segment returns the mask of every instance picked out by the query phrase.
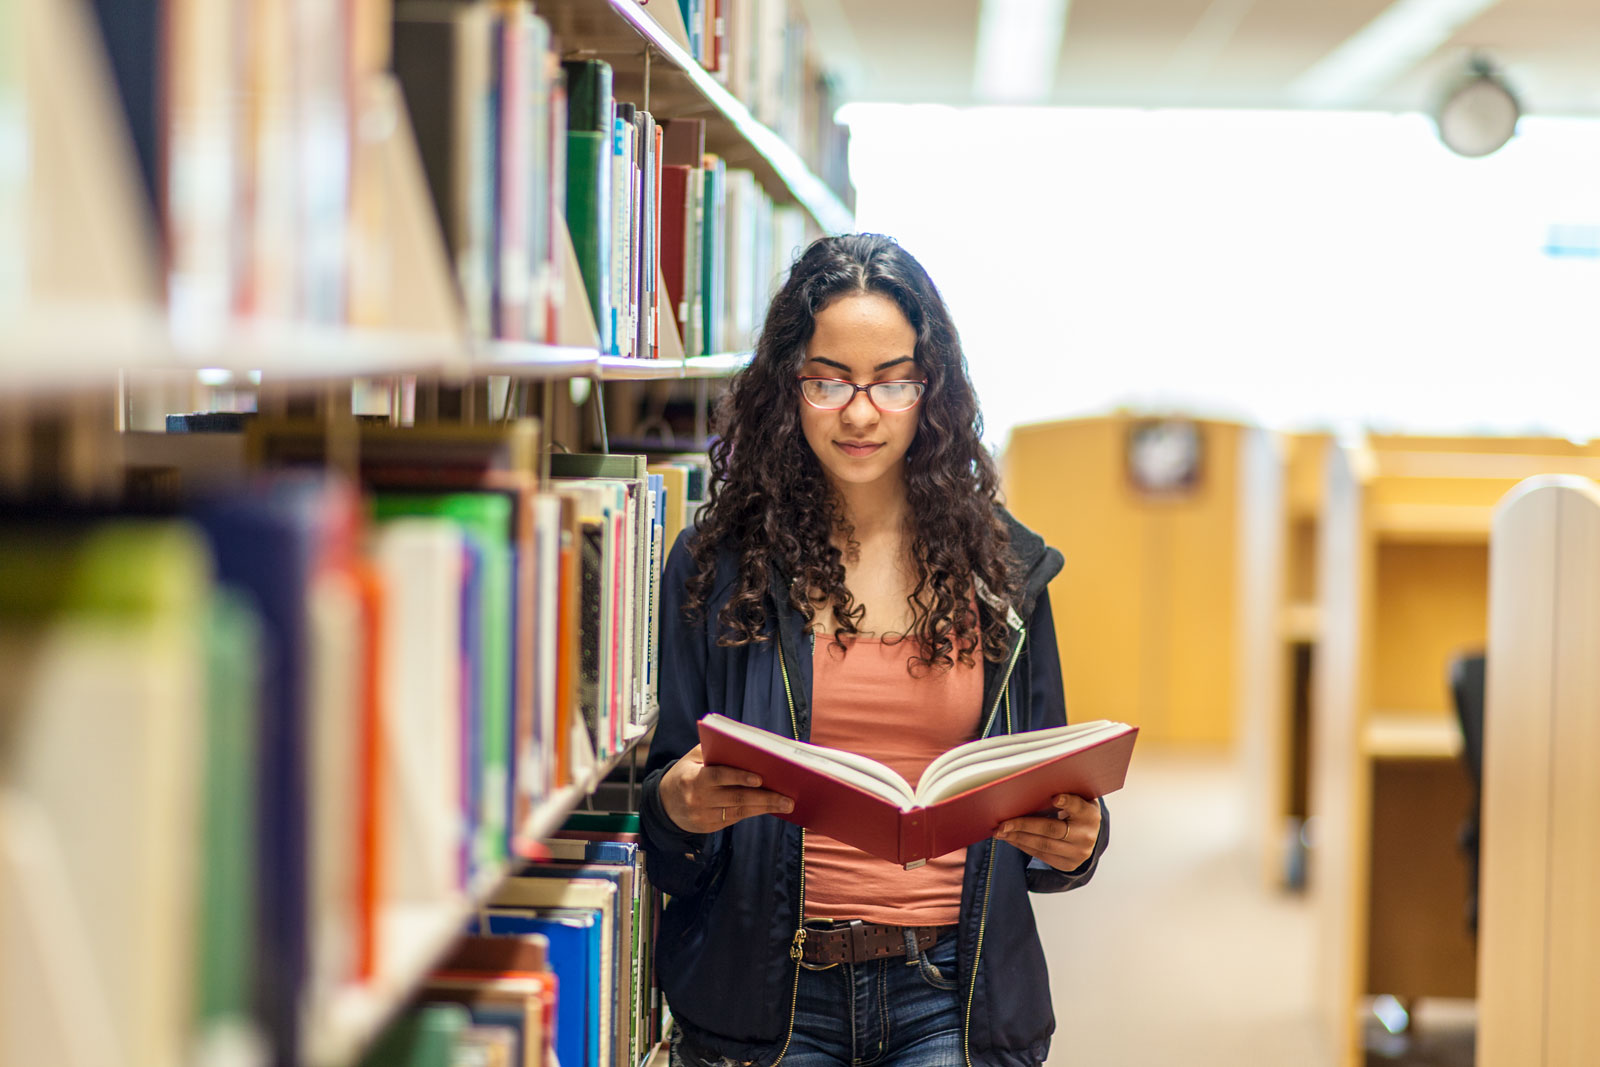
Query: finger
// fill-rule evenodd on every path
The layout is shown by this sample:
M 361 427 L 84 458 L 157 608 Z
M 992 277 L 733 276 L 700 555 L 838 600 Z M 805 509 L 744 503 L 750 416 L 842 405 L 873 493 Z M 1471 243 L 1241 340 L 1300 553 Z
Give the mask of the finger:
M 1012 834 L 1025 834 L 1057 840 L 1065 840 L 1075 828 L 1071 820 L 1053 817 L 1023 817 L 1005 821 L 999 829 L 997 836 L 1006 836 Z
M 793 800 L 778 793 L 757 789 L 741 789 L 724 792 L 719 798 L 719 808 L 727 812 L 727 822 L 762 814 L 791 812 L 794 808 Z
M 1087 799 L 1071 794 L 1064 794 L 1057 798 L 1061 802 L 1056 805 L 1057 813 L 1068 817 L 1079 824 L 1097 828 L 1101 821 L 1102 811 L 1098 800 Z
M 706 765 L 701 773 L 703 782 L 713 787 L 740 788 L 759 788 L 763 781 L 757 774 L 734 767 L 718 765 Z
M 1058 836 L 1032 833 L 1025 831 L 1012 831 L 1000 837 L 1005 842 L 1046 863 L 1063 870 L 1070 870 L 1079 866 L 1088 858 L 1092 850 L 1081 845 L 1073 844 Z
M 1032 856 L 1061 869 L 1071 869 L 1080 865 L 1089 855 L 1089 850 L 1081 846 L 1070 844 L 1059 838 L 1025 833 L 1012 833 L 1001 840 Z

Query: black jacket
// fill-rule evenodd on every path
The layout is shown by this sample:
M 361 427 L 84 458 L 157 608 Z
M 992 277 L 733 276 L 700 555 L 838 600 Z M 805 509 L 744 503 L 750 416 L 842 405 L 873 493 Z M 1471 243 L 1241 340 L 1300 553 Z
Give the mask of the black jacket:
M 809 737 L 813 666 L 803 619 L 791 610 L 777 577 L 767 598 L 768 630 L 781 640 L 730 648 L 717 646 L 712 629 L 736 577 L 735 558 L 724 551 L 702 622 L 684 621 L 685 584 L 694 571 L 689 530 L 682 534 L 666 562 L 661 595 L 660 716 L 647 763 L 641 812 L 651 880 L 669 896 L 657 935 L 656 968 L 663 990 L 688 1043 L 704 1056 L 769 1067 L 781 1054 L 791 1029 L 798 965 L 789 953 L 802 917 L 804 831 L 776 817 L 756 816 L 709 835 L 683 833 L 665 814 L 659 796 L 661 774 L 697 743 L 696 720 L 713 710 L 787 736 Z M 1092 858 L 1074 872 L 1059 872 L 1007 844 L 987 839 L 968 848 L 959 920 L 960 986 L 965 1004 L 968 1060 L 970 1064 L 1029 1065 L 1043 1062 L 1054 1026 L 1046 966 L 1027 893 L 1069 890 L 1089 881 L 1110 836 L 1105 818 Z M 1007 610 L 979 597 L 980 612 L 1006 610 L 1012 640 L 1004 663 L 985 663 L 983 736 L 1057 726 L 1066 721 L 1059 660 L 1046 584 L 1062 568 L 1062 555 L 1006 514 L 1013 546 L 1026 576 L 1022 602 Z

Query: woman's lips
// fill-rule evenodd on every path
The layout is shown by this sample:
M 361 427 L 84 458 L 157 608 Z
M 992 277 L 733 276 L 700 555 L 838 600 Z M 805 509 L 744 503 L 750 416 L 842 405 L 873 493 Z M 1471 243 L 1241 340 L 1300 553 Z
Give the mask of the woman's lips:
M 848 456 L 859 458 L 869 456 L 883 447 L 883 443 L 861 442 L 851 442 L 835 441 L 836 446 Z

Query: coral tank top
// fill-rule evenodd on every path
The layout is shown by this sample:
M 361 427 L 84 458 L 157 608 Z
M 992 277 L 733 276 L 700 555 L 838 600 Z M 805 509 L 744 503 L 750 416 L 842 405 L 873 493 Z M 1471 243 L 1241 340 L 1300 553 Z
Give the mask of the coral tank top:
M 916 641 L 847 637 L 848 651 L 839 649 L 831 636 L 817 634 L 813 654 L 813 709 L 810 741 L 858 753 L 887 764 L 914 786 L 928 763 L 951 747 L 975 738 L 981 722 L 983 673 L 981 662 L 942 671 L 920 669 L 918 675 L 908 674 L 907 663 L 919 648 Z M 909 871 L 819 833 L 807 832 L 805 856 L 806 876 L 805 910 L 807 918 L 853 919 L 898 925 L 943 925 L 958 921 L 965 849 L 930 859 L 924 866 Z

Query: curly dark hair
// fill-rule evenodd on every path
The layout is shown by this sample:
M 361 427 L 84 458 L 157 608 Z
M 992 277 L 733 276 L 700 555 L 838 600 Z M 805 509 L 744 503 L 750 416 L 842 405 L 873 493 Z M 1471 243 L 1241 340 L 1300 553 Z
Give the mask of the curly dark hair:
M 971 666 L 978 651 L 989 660 L 1002 658 L 1007 637 L 1004 611 L 990 613 L 987 622 L 972 608 L 976 579 L 992 595 L 1014 604 L 1021 579 L 997 505 L 998 477 L 993 460 L 981 443 L 982 423 L 959 338 L 945 303 L 925 269 L 893 239 L 872 233 L 820 238 L 803 251 L 771 302 L 752 360 L 734 379 L 718 407 L 709 499 L 699 515 L 693 550 L 697 570 L 688 583 L 687 616 L 701 618 L 714 582 L 718 549 L 727 544 L 738 552 L 738 577 L 719 619 L 719 645 L 763 643 L 767 612 L 763 602 L 775 571 L 787 579 L 789 604 L 809 622 L 817 614 L 808 592 L 831 606 L 839 636 L 854 635 L 865 611 L 846 586 L 843 554 L 831 535 L 850 545 L 854 534 L 844 508 L 802 432 L 797 381 L 818 313 L 841 295 L 876 292 L 893 300 L 916 332 L 914 360 L 927 377 L 917 432 L 905 459 L 911 550 L 917 571 L 910 602 L 913 624 L 906 635 L 921 646 L 911 669 Z

